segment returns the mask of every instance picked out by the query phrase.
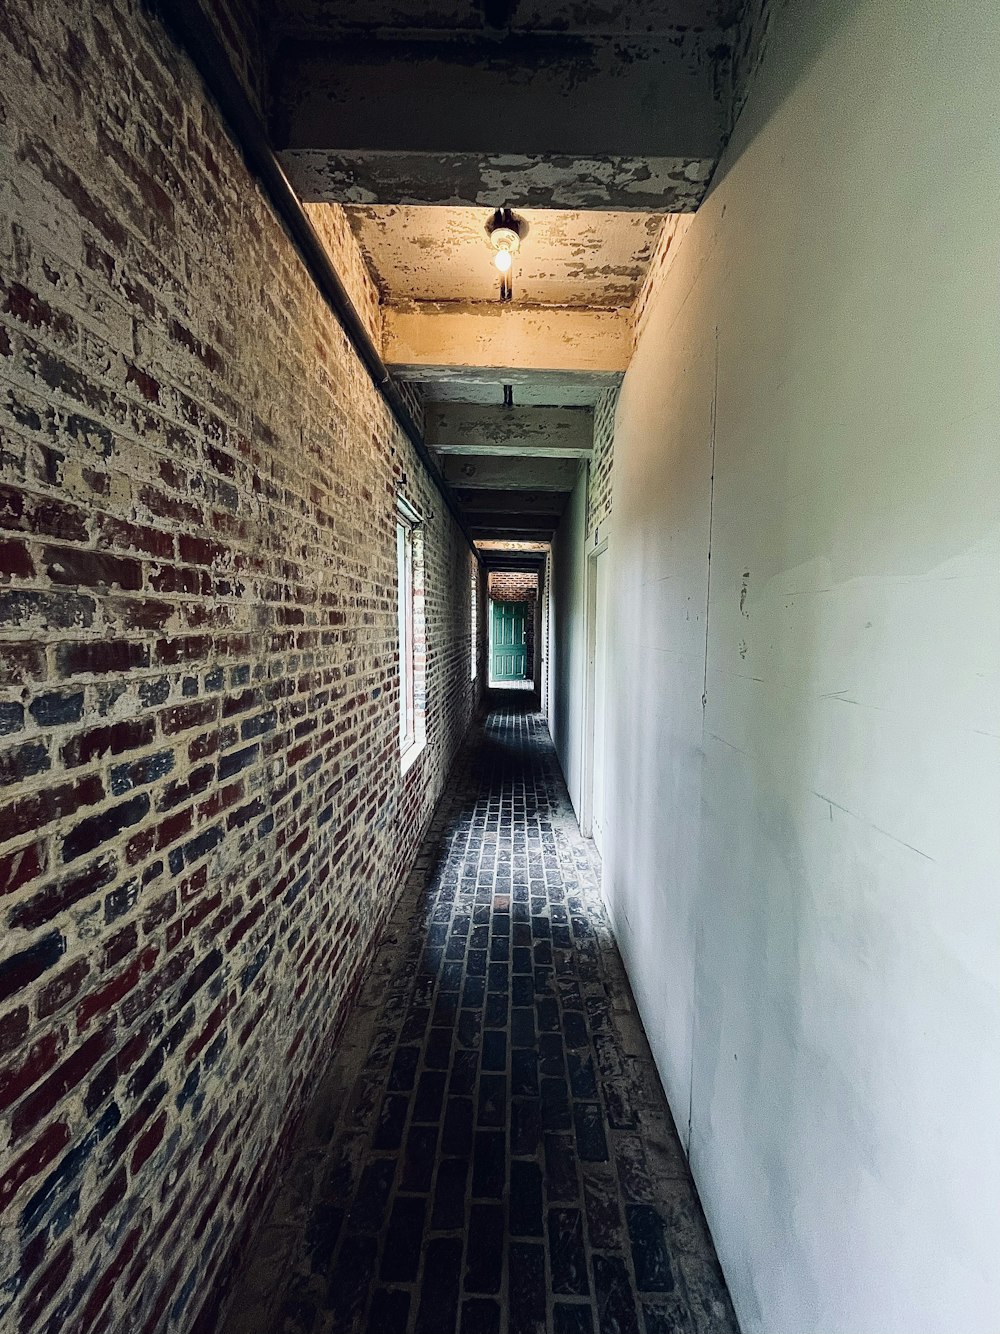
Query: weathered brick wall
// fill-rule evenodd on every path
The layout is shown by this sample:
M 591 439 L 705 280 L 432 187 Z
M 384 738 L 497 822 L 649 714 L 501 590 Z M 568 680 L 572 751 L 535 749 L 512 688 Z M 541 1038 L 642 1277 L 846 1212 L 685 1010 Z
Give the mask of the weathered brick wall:
M 614 420 L 618 397 L 618 387 L 604 391 L 595 406 L 593 451 L 589 466 L 587 502 L 586 535 L 589 540 L 596 528 L 607 523 L 611 516 L 612 506 L 612 474 L 614 439 Z
M 490 571 L 488 583 L 490 597 L 497 601 L 534 601 L 538 594 L 538 578 L 536 574 L 524 572 Z
M 262 11 L 261 0 L 201 0 L 202 11 L 212 23 L 228 54 L 231 68 L 239 80 L 249 100 L 264 121 L 267 116 L 269 92 L 265 51 L 268 42 L 273 39 L 268 31 L 267 16 Z
M 191 69 L 152 20 L 128 0 L 1 0 L 0 22 L 0 630 L 0 1327 L 21 1333 L 192 1330 L 272 1183 L 284 1142 L 332 1042 L 374 936 L 387 915 L 471 712 L 469 586 L 473 558 L 247 173 Z M 426 515 L 427 750 L 402 781 L 398 756 L 394 515 L 397 487 Z
M 378 290 L 354 238 L 344 209 L 340 204 L 306 203 L 304 210 L 334 263 L 340 280 L 374 344 L 381 352 L 383 341 L 383 316 Z M 419 386 L 414 385 L 411 389 L 419 394 Z

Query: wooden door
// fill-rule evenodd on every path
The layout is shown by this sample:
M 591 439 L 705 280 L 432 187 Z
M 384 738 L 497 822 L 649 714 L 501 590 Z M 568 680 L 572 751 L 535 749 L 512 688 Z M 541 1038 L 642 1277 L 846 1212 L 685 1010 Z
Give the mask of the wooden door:
M 492 602 L 491 655 L 491 678 L 496 681 L 525 680 L 527 673 L 527 629 L 528 603 Z

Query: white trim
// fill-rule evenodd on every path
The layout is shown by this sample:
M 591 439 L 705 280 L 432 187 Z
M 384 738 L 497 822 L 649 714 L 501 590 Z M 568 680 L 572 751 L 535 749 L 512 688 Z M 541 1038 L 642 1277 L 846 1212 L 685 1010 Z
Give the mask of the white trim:
M 609 537 L 606 523 L 593 532 L 585 541 L 585 628 L 586 662 L 583 709 L 583 749 L 580 800 L 580 828 L 585 837 L 593 837 L 593 795 L 594 731 L 596 709 L 595 686 L 597 635 L 597 575 L 596 560 L 607 552 Z
M 426 746 L 425 700 L 423 694 L 427 683 L 423 680 L 420 692 L 417 683 L 416 651 L 417 631 L 417 608 L 414 587 L 416 578 L 417 548 L 423 545 L 417 531 L 424 521 L 416 509 L 402 494 L 396 493 L 397 612 L 399 650 L 398 664 L 400 696 L 399 738 L 401 773 L 405 775 Z M 421 625 L 422 641 L 426 652 L 426 626 Z M 426 577 L 421 563 L 422 578 Z
M 424 520 L 418 511 L 404 495 L 397 493 L 396 502 L 396 508 L 397 514 L 402 521 L 412 527 L 422 524 Z
M 414 632 L 413 565 L 413 528 L 398 514 L 396 524 L 398 665 L 400 697 L 399 706 L 399 735 L 401 752 L 405 752 L 416 739 Z
M 401 751 L 401 773 L 404 777 L 426 747 L 426 737 L 422 736 L 410 741 L 405 750 Z

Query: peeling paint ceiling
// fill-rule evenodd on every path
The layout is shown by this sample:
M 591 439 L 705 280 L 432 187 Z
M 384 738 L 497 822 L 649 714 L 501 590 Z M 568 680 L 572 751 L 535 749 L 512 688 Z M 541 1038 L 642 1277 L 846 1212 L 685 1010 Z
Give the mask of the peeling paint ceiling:
M 513 207 L 529 226 L 513 270 L 514 303 L 527 308 L 520 324 L 542 321 L 560 329 L 589 309 L 596 342 L 606 351 L 612 311 L 635 307 L 665 225 L 696 209 L 708 188 L 728 123 L 727 89 L 743 0 L 385 0 L 276 0 L 267 9 L 268 36 L 276 52 L 271 90 L 273 134 L 294 187 L 310 205 L 343 208 L 384 307 L 386 336 L 423 302 L 421 317 L 487 322 L 495 315 L 499 281 L 485 227 L 495 206 Z M 386 359 L 397 376 L 408 377 L 433 416 L 434 404 L 503 405 L 505 384 L 516 408 L 593 408 L 610 379 L 559 349 L 548 360 L 533 358 L 509 325 L 488 356 L 480 355 L 483 336 L 463 335 L 435 360 L 399 337 Z M 510 451 L 499 428 L 485 444 L 485 470 L 468 455 L 437 454 L 464 508 L 487 564 L 537 565 L 568 489 L 539 465 L 552 465 L 539 448 Z
M 468 0 L 280 0 L 271 19 L 278 27 L 300 31 L 361 31 L 384 30 L 465 33 L 492 30 L 488 17 L 501 20 L 504 28 L 513 32 L 602 33 L 637 34 L 662 33 L 672 29 L 725 27 L 735 19 L 740 0 L 645 0 L 641 5 L 625 0 L 509 0 L 503 5 L 470 4 Z
M 496 551 L 513 552 L 546 553 L 550 548 L 550 543 L 545 541 L 537 541 L 510 539 L 476 539 L 475 546 L 480 550 L 486 552 Z
M 589 383 L 573 383 L 568 376 L 559 379 L 539 377 L 513 386 L 514 406 L 594 407 L 605 389 L 604 385 Z M 502 405 L 504 397 L 504 385 L 502 381 L 477 378 L 471 374 L 457 377 L 451 381 L 434 381 L 420 384 L 426 403 L 459 402 L 481 405 Z
M 632 304 L 647 269 L 663 219 L 663 214 L 550 210 L 522 210 L 517 213 L 528 229 L 514 264 L 514 293 L 518 304 L 617 308 Z M 398 205 L 348 206 L 345 211 L 384 300 L 391 304 L 403 301 L 495 301 L 498 278 L 485 228 L 491 214 L 490 209 Z

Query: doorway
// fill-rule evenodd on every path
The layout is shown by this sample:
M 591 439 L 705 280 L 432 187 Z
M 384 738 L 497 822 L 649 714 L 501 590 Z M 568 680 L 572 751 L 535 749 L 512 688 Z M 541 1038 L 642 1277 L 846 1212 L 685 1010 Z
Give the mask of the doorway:
M 521 682 L 529 679 L 528 648 L 527 644 L 529 607 L 527 602 L 509 602 L 491 601 L 491 652 L 490 673 L 491 681 L 501 683 Z
M 607 718 L 608 626 L 609 594 L 607 540 L 587 554 L 587 667 L 583 798 L 584 810 L 581 825 L 584 833 L 592 837 L 599 853 L 604 856 L 607 806 L 606 723 Z

